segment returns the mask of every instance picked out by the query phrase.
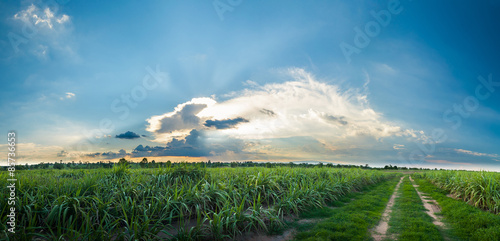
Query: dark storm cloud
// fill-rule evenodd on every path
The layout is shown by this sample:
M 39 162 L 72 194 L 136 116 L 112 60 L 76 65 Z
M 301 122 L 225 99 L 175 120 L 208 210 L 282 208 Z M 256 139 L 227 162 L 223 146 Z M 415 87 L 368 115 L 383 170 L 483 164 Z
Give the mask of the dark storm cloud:
M 184 140 L 180 140 L 175 138 L 168 142 L 165 147 L 157 146 L 153 147 L 140 145 L 135 148 L 132 152 L 132 157 L 153 156 L 186 156 L 195 157 L 206 156 L 210 155 L 210 150 L 206 147 L 201 139 L 201 133 L 195 129 L 193 129 L 188 136 L 186 136 Z
M 187 129 L 195 128 L 199 127 L 201 121 L 199 117 L 195 116 L 202 110 L 208 106 L 205 104 L 189 104 L 184 106 L 181 110 L 169 117 L 165 117 L 159 121 L 162 123 L 160 129 L 156 132 L 163 133 L 169 133 L 173 131 Z
M 241 123 L 249 122 L 249 121 L 241 117 L 237 117 L 239 118 L 220 120 L 207 120 L 204 125 L 207 127 L 214 127 L 217 129 L 227 129 L 232 128 Z
M 115 138 L 124 139 L 134 139 L 139 138 L 141 137 L 137 134 L 133 132 L 129 131 L 126 132 L 115 136 Z
M 140 145 L 135 148 L 132 152 L 132 157 L 157 156 L 186 156 L 193 157 L 210 156 L 215 155 L 229 151 L 236 153 L 241 153 L 244 147 L 244 143 L 240 140 L 234 139 L 226 139 L 215 142 L 208 142 L 204 132 L 193 129 L 188 136 L 186 136 L 184 140 L 174 138 L 163 147 L 159 146 L 152 147 Z
M 95 153 L 86 154 L 84 155 L 85 157 L 96 158 L 107 159 L 111 159 L 122 158 L 131 154 L 127 153 L 124 149 L 122 149 L 117 152 L 113 152 Z

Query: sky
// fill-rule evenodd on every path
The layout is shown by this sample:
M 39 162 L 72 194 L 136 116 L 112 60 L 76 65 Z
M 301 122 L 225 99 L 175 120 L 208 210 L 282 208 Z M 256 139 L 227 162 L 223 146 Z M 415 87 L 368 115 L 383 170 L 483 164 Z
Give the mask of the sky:
M 16 133 L 17 163 L 100 161 L 115 161 L 120 158 L 165 161 L 268 161 L 272 162 L 319 161 L 327 163 L 379 166 L 390 165 L 414 167 L 500 171 L 500 21 L 500 1 L 407 1 L 250 1 L 245 0 L 185 1 L 82 1 L 78 0 L 22 1 L 5 0 L 0 2 L 0 131 L 6 136 L 11 130 Z M 0 144 L 0 153 L 6 166 L 7 142 Z

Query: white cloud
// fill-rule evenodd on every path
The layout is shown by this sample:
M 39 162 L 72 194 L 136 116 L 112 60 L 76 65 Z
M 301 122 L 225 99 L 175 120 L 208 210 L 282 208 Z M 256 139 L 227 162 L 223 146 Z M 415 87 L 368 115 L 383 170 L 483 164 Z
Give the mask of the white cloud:
M 36 27 L 47 27 L 50 29 L 54 29 L 55 25 L 62 25 L 70 20 L 68 15 L 64 14 L 57 16 L 54 11 L 47 7 L 43 9 L 39 8 L 32 3 L 28 8 L 20 11 L 14 15 L 14 19 L 19 20 L 26 24 L 33 25 Z
M 232 128 L 217 130 L 210 129 L 206 131 L 214 138 L 230 137 L 249 141 L 281 138 L 302 137 L 312 137 L 332 150 L 336 143 L 350 141 L 356 143 L 355 139 L 373 142 L 374 139 L 381 142 L 384 138 L 397 137 L 419 139 L 426 135 L 422 132 L 404 128 L 384 119 L 382 114 L 371 108 L 365 94 L 358 89 L 341 90 L 338 86 L 317 81 L 314 76 L 302 69 L 294 68 L 285 71 L 287 76 L 293 80 L 282 83 L 271 83 L 260 86 L 253 82 L 248 81 L 248 89 L 230 94 L 229 99 L 218 102 L 213 98 L 197 98 L 177 106 L 174 111 L 158 116 L 153 116 L 147 120 L 149 124 L 147 130 L 153 133 L 156 137 L 156 141 L 163 142 L 185 135 L 192 129 L 207 129 L 203 124 L 207 120 L 233 120 L 240 117 L 249 121 L 240 123 Z M 184 107 L 194 104 L 204 104 L 201 108 L 181 118 Z M 188 117 L 198 118 L 195 122 L 187 123 Z
M 10 40 L 12 45 L 16 52 L 23 50 L 35 56 L 39 59 L 43 61 L 55 56 L 59 56 L 58 53 L 62 53 L 66 56 L 78 60 L 79 58 L 75 50 L 74 40 L 70 34 L 73 28 L 70 15 L 58 13 L 58 4 L 47 6 L 32 4 L 17 12 L 12 17 L 14 23 L 11 33 L 15 35 L 19 41 Z
M 387 74 L 395 74 L 397 71 L 393 68 L 387 64 L 383 63 L 375 63 L 374 65 L 376 70 L 377 70 L 382 73 Z
M 476 156 L 484 156 L 489 157 L 496 158 L 500 157 L 500 156 L 496 154 L 492 154 L 476 152 L 468 150 L 460 149 L 454 149 L 455 152 L 460 153 Z
M 61 97 L 59 98 L 60 100 L 71 99 L 75 98 L 76 95 L 75 94 L 70 92 L 66 92 L 64 96 L 65 97 Z
M 146 130 L 155 134 L 156 138 L 154 141 L 161 142 L 167 142 L 174 138 L 185 137 L 193 129 L 200 127 L 202 120 L 197 116 L 199 112 L 203 110 L 203 109 L 216 103 L 212 98 L 195 98 L 190 101 L 180 104 L 171 112 L 166 113 L 162 115 L 150 117 L 147 121 L 149 124 Z
M 70 92 L 67 92 L 65 97 L 68 99 L 74 98 L 75 96 L 75 94 Z
M 377 139 L 392 136 L 416 136 L 415 131 L 406 129 L 383 120 L 382 115 L 371 108 L 365 95 L 356 89 L 350 89 L 342 92 L 339 87 L 317 81 L 314 76 L 301 69 L 288 69 L 288 74 L 294 80 L 283 83 L 268 84 L 239 92 L 233 98 L 210 106 L 201 111 L 198 116 L 206 118 L 223 119 L 241 117 L 248 119 L 248 123 L 241 124 L 238 128 L 223 130 L 229 135 L 244 139 L 283 138 L 297 136 L 311 136 L 323 139 L 330 139 L 345 138 L 355 136 L 371 136 Z M 263 108 L 274 113 L 272 117 L 262 113 Z
M 31 52 L 32 52 L 32 54 L 36 56 L 39 60 L 46 60 L 48 55 L 48 46 L 41 44 L 36 47 L 33 48 Z
M 399 144 L 394 144 L 393 147 L 393 149 L 398 150 L 405 149 L 405 145 Z

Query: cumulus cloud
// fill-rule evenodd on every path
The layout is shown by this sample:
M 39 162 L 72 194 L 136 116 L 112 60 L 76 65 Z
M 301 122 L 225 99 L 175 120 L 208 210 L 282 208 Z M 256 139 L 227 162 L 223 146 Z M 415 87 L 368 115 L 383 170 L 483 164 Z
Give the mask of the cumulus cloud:
M 134 139 L 139 138 L 141 137 L 137 134 L 133 132 L 129 131 L 126 132 L 115 136 L 115 138 L 122 139 Z
M 155 134 L 157 142 L 164 142 L 172 140 L 172 138 L 187 136 L 191 130 L 200 127 L 203 123 L 202 119 L 198 116 L 199 112 L 216 102 L 210 98 L 195 98 L 190 101 L 180 104 L 171 112 L 157 116 L 153 116 L 147 120 L 148 126 L 146 130 Z
M 241 117 L 237 117 L 239 118 L 228 119 L 220 120 L 207 120 L 204 125 L 207 127 L 214 127 L 217 129 L 227 129 L 232 128 L 241 123 L 249 122 L 249 121 Z
M 422 134 L 411 129 L 405 129 L 384 119 L 381 114 L 370 107 L 365 94 L 356 89 L 341 90 L 338 86 L 317 81 L 314 76 L 301 69 L 291 69 L 286 72 L 293 80 L 289 82 L 268 84 L 244 90 L 234 94 L 233 98 L 208 106 L 196 115 L 201 118 L 208 117 L 216 119 L 229 119 L 239 117 L 246 119 L 249 123 L 242 123 L 236 127 L 224 131 L 229 135 L 244 139 L 263 138 L 283 138 L 297 136 L 313 136 L 317 138 L 327 140 L 357 136 L 370 136 L 376 139 L 393 136 L 408 137 L 416 137 Z M 273 111 L 263 111 L 264 109 Z
M 59 25 L 63 25 L 70 20 L 69 16 L 65 14 L 57 15 L 55 11 L 48 8 L 50 7 L 40 8 L 32 4 L 25 9 L 20 11 L 14 15 L 14 19 L 22 21 L 23 23 L 42 27 L 46 27 L 50 29 L 53 29 Z
M 383 143 L 384 139 L 391 138 L 398 138 L 404 141 L 425 140 L 426 136 L 424 132 L 402 127 L 384 118 L 382 114 L 371 108 L 366 93 L 363 89 L 344 89 L 336 85 L 317 80 L 313 75 L 301 69 L 293 68 L 282 72 L 289 81 L 278 83 L 270 83 L 263 85 L 259 85 L 254 82 L 244 90 L 226 95 L 224 100 L 217 101 L 215 97 L 209 98 L 196 98 L 178 105 L 172 112 L 149 118 L 147 131 L 151 132 L 155 142 L 172 144 L 186 145 L 186 138 L 191 135 L 190 131 L 194 129 L 202 131 L 205 147 L 213 147 L 210 143 L 217 139 L 229 138 L 243 141 L 243 152 L 251 150 L 266 150 L 267 155 L 286 155 L 287 148 L 276 148 L 277 140 L 307 137 L 316 141 L 313 148 L 308 148 L 309 152 L 316 152 L 321 148 L 326 150 L 325 155 L 332 155 L 331 150 L 353 150 L 357 148 L 374 148 L 374 143 Z M 382 144 L 386 150 L 394 151 L 398 146 Z M 288 145 L 295 145 L 291 141 Z
M 21 51 L 29 53 L 35 56 L 41 61 L 45 61 L 54 57 L 58 57 L 62 56 L 69 57 L 75 60 L 79 59 L 73 39 L 70 33 L 73 29 L 70 16 L 63 13 L 59 13 L 59 5 L 54 2 L 45 4 L 41 3 L 33 3 L 23 8 L 12 16 L 12 23 L 14 28 L 8 35 L 9 40 L 16 54 Z

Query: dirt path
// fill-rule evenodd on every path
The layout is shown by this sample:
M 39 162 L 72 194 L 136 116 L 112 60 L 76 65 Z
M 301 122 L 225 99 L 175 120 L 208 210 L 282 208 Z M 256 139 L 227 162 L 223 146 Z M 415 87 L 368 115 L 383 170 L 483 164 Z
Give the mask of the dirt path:
M 419 196 L 423 203 L 425 208 L 427 209 L 426 213 L 434 219 L 433 224 L 441 228 L 445 228 L 445 226 L 440 217 L 439 217 L 435 214 L 438 213 L 442 210 L 441 209 L 436 201 L 430 197 L 423 194 L 418 190 L 418 185 L 416 185 L 414 181 L 410 176 L 409 178 L 412 184 Z
M 371 232 L 372 236 L 375 241 L 380 241 L 386 238 L 387 231 L 389 227 L 388 223 L 390 218 L 390 214 L 392 211 L 392 206 L 394 205 L 396 196 L 400 186 L 405 176 L 403 176 L 398 183 L 393 193 L 390 198 L 388 203 L 382 215 L 381 221 L 379 223 L 375 228 L 371 230 Z

